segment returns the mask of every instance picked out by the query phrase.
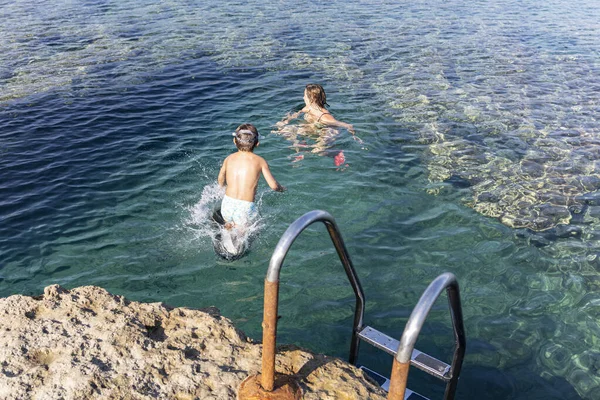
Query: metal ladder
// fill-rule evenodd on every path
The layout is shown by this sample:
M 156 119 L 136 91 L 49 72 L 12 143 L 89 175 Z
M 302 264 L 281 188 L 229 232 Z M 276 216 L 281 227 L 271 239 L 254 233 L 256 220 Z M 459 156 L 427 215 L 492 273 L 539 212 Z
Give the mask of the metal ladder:
M 446 383 L 444 399 L 450 400 L 454 399 L 465 350 L 466 342 L 463 323 L 458 284 L 454 275 L 450 273 L 444 273 L 435 278 L 424 292 L 412 312 L 407 322 L 400 341 L 396 340 L 385 334 L 378 331 L 370 326 L 358 327 L 358 338 L 394 356 L 394 363 L 392 372 L 391 381 L 369 369 L 362 367 L 366 372 L 377 380 L 377 375 L 385 380 L 382 387 L 387 384 L 390 395 L 389 399 L 397 399 L 414 400 L 426 398 L 405 388 L 409 365 L 416 367 Z M 455 341 L 454 355 L 450 365 L 414 348 L 418 336 L 428 314 L 436 300 L 445 288 L 447 290 Z M 395 373 L 403 382 L 399 384 L 395 382 Z
M 410 364 L 430 374 L 446 383 L 444 400 L 453 400 L 463 360 L 466 344 L 458 284 L 453 274 L 445 273 L 434 279 L 424 292 L 408 320 L 400 342 L 369 326 L 363 326 L 365 303 L 364 293 L 336 223 L 329 213 L 317 209 L 305 214 L 289 226 L 280 239 L 271 258 L 265 281 L 266 285 L 278 285 L 280 272 L 284 259 L 294 241 L 307 227 L 316 222 L 324 222 L 355 294 L 356 302 L 349 356 L 349 363 L 356 365 L 360 341 L 362 340 L 394 356 L 394 363 L 390 380 L 364 367 L 360 367 L 375 379 L 388 393 L 388 399 L 399 400 L 427 399 L 405 388 Z M 455 341 L 454 355 L 450 365 L 415 349 L 414 345 L 427 316 L 437 298 L 445 289 L 447 290 Z M 265 362 L 263 357 L 263 375 L 266 364 L 271 370 L 274 365 L 274 353 L 271 361 Z M 264 386 L 273 386 L 270 382 Z M 275 303 L 275 319 L 277 307 Z

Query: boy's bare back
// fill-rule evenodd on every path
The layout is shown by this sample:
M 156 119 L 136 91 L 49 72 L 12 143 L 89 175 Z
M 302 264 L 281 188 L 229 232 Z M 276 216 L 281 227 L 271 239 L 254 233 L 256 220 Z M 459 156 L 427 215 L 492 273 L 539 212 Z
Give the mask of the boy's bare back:
M 283 190 L 271 173 L 267 162 L 261 157 L 249 151 L 238 151 L 225 159 L 218 178 L 218 183 L 222 186 L 227 185 L 226 190 L 226 195 L 232 198 L 252 202 L 254 202 L 255 195 L 261 172 L 269 186 L 274 190 L 279 191 Z

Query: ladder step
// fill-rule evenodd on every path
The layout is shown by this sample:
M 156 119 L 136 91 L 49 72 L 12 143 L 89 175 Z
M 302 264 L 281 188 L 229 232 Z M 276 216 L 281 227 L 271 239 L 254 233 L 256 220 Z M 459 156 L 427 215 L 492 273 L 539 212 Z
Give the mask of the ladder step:
M 416 367 L 442 380 L 447 381 L 451 380 L 451 366 L 414 348 L 411 357 L 411 365 Z M 358 337 L 377 348 L 382 350 L 395 357 L 399 346 L 399 341 L 373 328 L 367 326 L 358 333 Z
M 363 366 L 359 366 L 359 369 L 363 370 L 366 374 L 379 384 L 381 388 L 387 392 L 389 392 L 389 386 L 390 382 L 388 378 L 368 368 Z M 417 393 L 410 390 L 410 389 L 406 388 L 405 393 L 404 400 L 429 400 L 429 399 Z

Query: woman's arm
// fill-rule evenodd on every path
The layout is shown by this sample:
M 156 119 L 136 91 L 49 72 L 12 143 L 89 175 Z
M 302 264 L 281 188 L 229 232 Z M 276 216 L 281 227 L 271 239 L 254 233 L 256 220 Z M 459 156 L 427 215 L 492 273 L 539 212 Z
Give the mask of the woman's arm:
M 288 113 L 284 119 L 283 120 L 276 123 L 276 126 L 279 127 L 286 125 L 292 120 L 297 118 L 302 114 L 307 112 L 307 106 L 302 109 L 294 113 Z
M 341 127 L 347 130 L 354 137 L 352 138 L 361 144 L 365 143 L 356 135 L 353 125 L 340 121 L 339 121 L 332 116 L 334 115 L 328 114 L 323 114 L 321 118 L 321 122 L 328 125 Z

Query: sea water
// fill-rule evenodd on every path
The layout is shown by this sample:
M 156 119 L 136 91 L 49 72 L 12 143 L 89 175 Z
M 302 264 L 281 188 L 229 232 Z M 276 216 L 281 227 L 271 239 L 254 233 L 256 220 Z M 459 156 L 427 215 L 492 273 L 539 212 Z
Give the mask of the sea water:
M 331 2 L 95 1 L 82 3 L 49 1 L 2 1 L 0 91 L 0 295 L 39 295 L 45 286 L 56 283 L 66 286 L 97 285 L 136 301 L 162 301 L 173 306 L 200 307 L 215 305 L 252 338 L 261 339 L 263 281 L 272 251 L 288 225 L 308 211 L 321 208 L 335 217 L 366 295 L 365 323 L 398 339 L 420 294 L 438 274 L 454 272 L 460 285 L 467 338 L 467 350 L 457 398 L 482 399 L 595 399 L 600 397 L 599 288 L 600 211 L 598 197 L 600 57 L 600 9 L 596 1 L 515 1 Z M 331 355 L 347 358 L 355 299 L 325 228 L 316 224 L 302 233 L 287 256 L 281 274 L 278 343 L 291 343 Z M 255 152 L 269 161 L 273 174 L 288 190 L 284 193 L 271 192 L 262 180 L 259 189 L 261 226 L 245 257 L 232 262 L 216 256 L 206 213 L 220 198 L 215 183 L 222 160 L 234 150 L 230 132 L 246 121 L 255 124 L 264 138 Z M 290 139 L 275 124 L 303 105 L 302 94 L 306 83 L 322 83 L 333 115 L 353 125 L 363 145 L 342 129 L 321 146 L 319 134 Z M 446 299 L 440 298 L 417 341 L 417 348 L 449 361 L 453 344 Z M 362 344 L 358 362 L 388 375 L 391 357 Z M 444 389 L 419 371 L 411 371 L 408 386 L 434 398 Z M 339 167 L 334 156 L 342 152 L 346 161 Z

